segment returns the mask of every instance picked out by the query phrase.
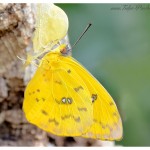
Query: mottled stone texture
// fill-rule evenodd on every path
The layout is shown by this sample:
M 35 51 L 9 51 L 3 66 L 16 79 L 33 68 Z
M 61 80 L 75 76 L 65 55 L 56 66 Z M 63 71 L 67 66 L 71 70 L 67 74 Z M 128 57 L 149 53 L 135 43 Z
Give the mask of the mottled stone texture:
M 22 105 L 25 86 L 24 83 L 24 77 L 25 73 L 23 68 L 22 63 L 16 56 L 25 56 L 26 48 L 30 48 L 31 38 L 33 34 L 34 24 L 34 15 L 32 11 L 32 8 L 30 4 L 0 4 L 0 146 L 42 146 L 47 145 L 48 139 L 46 133 L 32 125 L 27 122 L 22 111 Z

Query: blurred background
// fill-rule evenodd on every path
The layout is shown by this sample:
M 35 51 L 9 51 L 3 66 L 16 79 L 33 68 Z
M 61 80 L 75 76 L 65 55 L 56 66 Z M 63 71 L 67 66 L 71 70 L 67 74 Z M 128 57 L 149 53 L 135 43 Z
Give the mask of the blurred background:
M 100 81 L 109 92 L 112 96 L 117 104 L 119 110 L 123 121 L 124 136 L 122 141 L 115 143 L 124 146 L 150 146 L 150 74 L 150 4 L 80 4 L 56 4 L 64 10 L 68 16 L 69 20 L 69 35 L 70 43 L 73 45 L 81 33 L 89 22 L 91 22 L 92 26 L 86 34 L 81 40 L 74 48 L 72 53 L 75 58 L 82 64 Z

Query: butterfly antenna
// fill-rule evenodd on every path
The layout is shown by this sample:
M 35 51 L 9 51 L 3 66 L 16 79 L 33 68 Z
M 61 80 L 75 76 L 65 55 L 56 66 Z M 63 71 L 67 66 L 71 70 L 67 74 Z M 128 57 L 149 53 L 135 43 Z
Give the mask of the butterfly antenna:
M 91 26 L 93 24 L 89 23 L 81 35 L 77 40 L 72 47 L 73 48 L 79 41 L 87 31 Z

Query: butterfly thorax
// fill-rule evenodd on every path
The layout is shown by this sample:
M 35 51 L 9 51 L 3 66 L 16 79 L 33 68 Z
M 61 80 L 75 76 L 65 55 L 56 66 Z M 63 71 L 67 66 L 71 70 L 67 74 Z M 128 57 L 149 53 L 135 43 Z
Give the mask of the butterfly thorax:
M 67 46 L 66 44 L 62 44 L 56 48 L 52 50 L 43 57 L 41 61 L 40 66 L 44 68 L 46 70 L 56 70 L 60 69 L 61 65 L 60 64 L 61 60 L 64 59 L 64 54 L 65 54 L 67 50 Z

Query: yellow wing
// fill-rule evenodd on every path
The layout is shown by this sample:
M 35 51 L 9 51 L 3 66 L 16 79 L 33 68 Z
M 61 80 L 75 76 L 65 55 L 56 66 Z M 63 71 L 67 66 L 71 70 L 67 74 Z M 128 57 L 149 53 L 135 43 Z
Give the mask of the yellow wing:
M 92 123 L 93 119 L 93 108 L 90 94 L 85 84 L 82 79 L 73 69 L 70 65 L 64 65 L 60 60 L 67 59 L 63 56 L 56 55 L 50 52 L 42 59 L 42 63 L 37 70 L 34 76 L 29 83 L 25 91 L 25 96 L 23 105 L 23 109 L 26 117 L 28 121 L 34 124 L 40 128 L 51 133 L 62 136 L 79 136 L 87 131 L 90 127 Z
M 115 103 L 112 98 L 103 86 L 82 66 L 74 59 L 71 57 L 67 57 L 63 63 L 67 63 L 73 70 L 71 70 L 71 71 L 75 70 L 87 86 L 91 96 L 93 105 L 93 123 L 92 125 L 86 134 L 84 134 L 81 136 L 88 138 L 92 138 L 104 140 L 118 140 L 122 138 L 122 122 L 119 113 L 115 104 Z
M 37 5 L 36 22 L 36 29 L 34 33 L 33 44 L 34 50 L 35 52 L 39 52 L 45 50 L 46 47 L 50 49 L 53 46 L 67 34 L 68 28 L 68 18 L 64 11 L 60 8 L 53 4 L 50 4 L 46 3 L 44 4 L 39 4 Z

